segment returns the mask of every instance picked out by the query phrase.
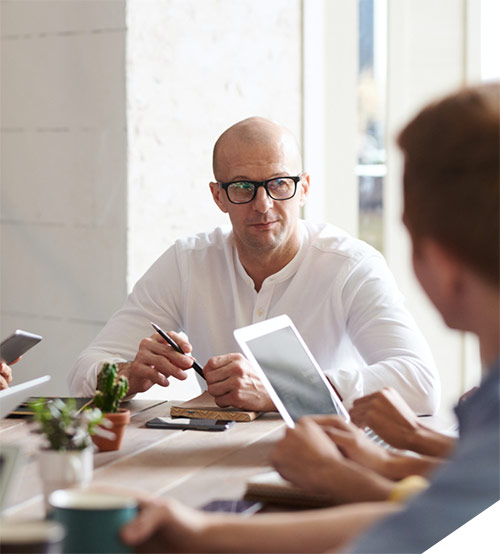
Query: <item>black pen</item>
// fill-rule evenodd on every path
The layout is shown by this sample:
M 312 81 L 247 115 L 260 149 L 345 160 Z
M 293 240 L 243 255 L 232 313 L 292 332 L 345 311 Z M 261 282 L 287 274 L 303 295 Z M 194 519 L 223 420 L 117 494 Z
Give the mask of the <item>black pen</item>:
M 152 322 L 151 324 L 155 330 L 163 337 L 172 348 L 181 354 L 185 354 L 176 342 L 162 330 L 159 326 Z M 192 366 L 192 367 L 204 380 L 205 378 L 202 368 L 195 359 Z

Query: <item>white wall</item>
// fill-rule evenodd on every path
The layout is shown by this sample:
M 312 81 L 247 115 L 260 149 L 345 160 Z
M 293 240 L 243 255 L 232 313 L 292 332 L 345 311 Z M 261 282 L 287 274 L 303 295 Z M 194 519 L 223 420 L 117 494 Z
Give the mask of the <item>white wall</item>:
M 357 236 L 358 230 L 358 186 L 354 169 L 357 162 L 357 83 L 358 61 L 358 14 L 357 1 L 347 2 L 336 0 L 303 0 L 303 137 L 304 167 L 311 177 L 311 190 L 305 209 L 305 218 L 332 223 Z
M 213 203 L 208 185 L 213 178 L 211 163 L 213 144 L 223 130 L 237 121 L 255 114 L 276 119 L 301 136 L 301 13 L 299 0 L 162 0 L 127 0 L 127 98 L 129 179 L 128 184 L 128 288 L 177 237 L 199 232 L 228 221 Z
M 211 150 L 218 135 L 229 125 L 252 114 L 275 118 L 301 136 L 301 4 L 299 0 L 76 0 L 68 1 L 1 1 L 2 37 L 2 97 L 1 320 L 0 337 L 19 327 L 43 334 L 43 342 L 23 358 L 16 370 L 16 382 L 48 371 L 56 377 L 49 390 L 53 394 L 66 394 L 66 375 L 79 351 L 90 342 L 144 270 L 178 237 L 226 222 L 226 218 L 212 203 L 207 183 L 212 179 Z
M 0 305 L 1 309 L 0 336 L 4 337 L 17 327 L 42 334 L 45 339 L 14 367 L 14 383 L 46 373 L 54 375 L 53 382 L 45 389 L 52 394 L 67 394 L 65 377 L 77 354 L 95 335 L 109 316 L 121 303 L 126 291 L 126 134 L 125 101 L 125 5 L 123 1 L 2 1 L 0 5 L 1 27 L 1 124 Z

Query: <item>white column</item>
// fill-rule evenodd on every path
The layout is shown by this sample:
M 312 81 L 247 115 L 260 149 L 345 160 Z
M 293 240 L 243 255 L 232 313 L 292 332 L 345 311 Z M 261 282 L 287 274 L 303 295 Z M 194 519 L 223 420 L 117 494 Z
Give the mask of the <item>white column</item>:
M 357 141 L 357 81 L 358 59 L 358 18 L 357 1 L 345 2 L 341 0 L 303 0 L 304 70 L 303 90 L 304 106 L 304 145 L 305 169 L 310 172 L 312 187 L 305 213 L 306 218 L 335 224 L 356 236 L 358 232 L 358 185 L 355 173 Z
M 14 384 L 47 373 L 53 377 L 46 390 L 52 394 L 67 395 L 66 376 L 80 350 L 88 344 L 109 317 L 121 304 L 125 295 L 126 239 L 126 131 L 125 108 L 125 1 L 102 2 L 37 0 L 16 2 L 0 2 L 1 18 L 1 195 L 0 340 L 17 327 L 43 335 L 43 341 L 24 356 L 14 370 Z

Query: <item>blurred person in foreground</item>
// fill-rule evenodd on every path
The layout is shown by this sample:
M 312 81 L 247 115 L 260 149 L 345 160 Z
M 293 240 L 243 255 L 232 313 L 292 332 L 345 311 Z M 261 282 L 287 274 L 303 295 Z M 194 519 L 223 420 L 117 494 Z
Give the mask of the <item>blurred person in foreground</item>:
M 423 552 L 498 500 L 500 496 L 499 440 L 500 418 L 500 324 L 499 255 L 500 85 L 495 83 L 463 90 L 425 108 L 400 134 L 399 143 L 405 158 L 404 185 L 404 222 L 412 236 L 414 273 L 449 327 L 473 332 L 479 339 L 484 372 L 480 387 L 456 408 L 460 434 L 450 458 L 433 474 L 428 488 L 415 496 L 405 505 L 394 502 L 368 502 L 305 512 L 263 514 L 244 519 L 234 516 L 204 514 L 168 500 L 143 501 L 141 514 L 121 531 L 125 542 L 150 548 L 154 545 L 165 550 L 204 552 L 311 552 L 339 549 L 353 553 L 389 552 Z M 339 479 L 349 479 L 354 462 L 343 456 L 332 440 L 322 441 L 322 426 L 306 417 L 306 425 L 315 432 L 319 443 L 327 444 L 337 462 L 331 471 L 342 470 Z

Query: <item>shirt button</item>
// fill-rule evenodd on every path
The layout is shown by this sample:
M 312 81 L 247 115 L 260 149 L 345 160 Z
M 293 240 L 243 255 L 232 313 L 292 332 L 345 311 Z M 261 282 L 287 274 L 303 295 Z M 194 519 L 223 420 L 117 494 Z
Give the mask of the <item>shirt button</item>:
M 257 315 L 260 317 L 262 317 L 263 313 L 264 315 L 264 310 L 261 308 L 260 307 L 257 311 Z

